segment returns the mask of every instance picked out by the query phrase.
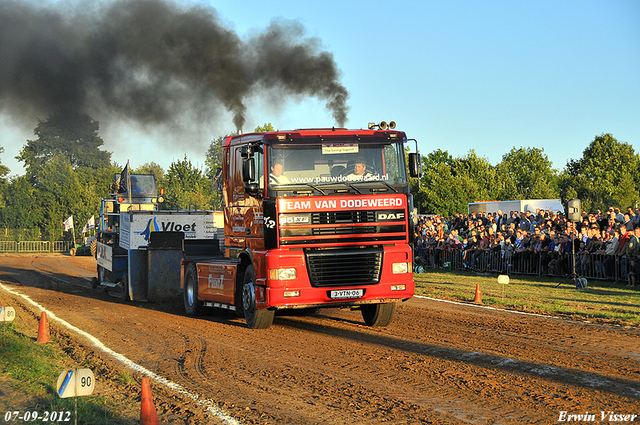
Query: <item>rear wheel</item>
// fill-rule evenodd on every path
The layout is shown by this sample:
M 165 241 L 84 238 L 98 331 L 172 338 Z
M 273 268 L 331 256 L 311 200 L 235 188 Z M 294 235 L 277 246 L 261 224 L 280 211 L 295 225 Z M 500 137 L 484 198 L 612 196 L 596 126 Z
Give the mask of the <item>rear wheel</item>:
M 392 321 L 397 305 L 396 303 L 386 303 L 384 304 L 367 304 L 362 306 L 361 308 L 364 321 L 367 326 L 380 327 L 388 326 Z
M 91 242 L 90 249 L 91 255 L 95 258 L 97 258 L 97 240 L 95 239 Z
M 183 295 L 185 311 L 187 315 L 192 316 L 203 315 L 205 307 L 203 302 L 198 300 L 198 294 L 197 271 L 194 263 L 192 263 L 187 266 L 184 279 L 184 288 Z
M 130 301 L 130 295 L 128 279 L 128 274 L 125 273 L 122 278 L 120 283 L 121 287 L 121 292 L 122 298 L 126 301 Z
M 98 278 L 97 276 L 98 284 L 101 284 L 107 280 L 107 270 L 103 267 L 99 265 L 97 266 L 97 270 Z
M 275 311 L 266 309 L 258 309 L 256 303 L 256 294 L 255 275 L 253 266 L 249 265 L 245 271 L 242 288 L 242 305 L 246 322 L 249 328 L 254 329 L 264 329 L 270 327 L 274 318 Z

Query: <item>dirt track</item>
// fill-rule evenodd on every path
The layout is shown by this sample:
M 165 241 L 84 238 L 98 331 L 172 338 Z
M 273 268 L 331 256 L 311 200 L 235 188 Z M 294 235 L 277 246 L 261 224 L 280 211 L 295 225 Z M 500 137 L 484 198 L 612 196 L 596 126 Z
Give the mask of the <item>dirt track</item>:
M 266 330 L 250 330 L 231 313 L 219 312 L 200 318 L 187 318 L 178 306 L 126 303 L 91 288 L 87 278 L 94 275 L 95 261 L 90 257 L 2 255 L 0 259 L 0 282 L 10 290 L 25 294 L 64 320 L 101 340 L 107 347 L 213 403 L 241 423 L 340 424 L 406 423 L 477 424 L 556 423 L 563 415 L 594 414 L 598 424 L 601 419 L 601 411 L 640 415 L 640 330 L 511 313 L 415 298 L 399 307 L 393 325 L 381 329 L 364 327 L 360 313 L 347 310 L 322 310 L 314 316 L 277 316 L 272 327 Z M 152 383 L 156 405 L 167 422 L 196 424 L 223 423 L 187 397 Z M 89 357 L 99 356 L 111 372 L 125 367 L 91 346 L 89 342 L 51 321 L 52 330 L 63 343 Z M 38 317 L 40 312 L 23 300 L 0 289 L 1 304 L 14 306 L 19 315 Z M 132 385 L 124 389 L 133 401 L 138 390 Z

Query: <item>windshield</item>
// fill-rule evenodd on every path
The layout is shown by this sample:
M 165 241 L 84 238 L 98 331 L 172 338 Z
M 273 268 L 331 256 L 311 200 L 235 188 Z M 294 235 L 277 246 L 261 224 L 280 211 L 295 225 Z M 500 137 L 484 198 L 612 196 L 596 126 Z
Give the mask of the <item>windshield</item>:
M 403 144 L 398 142 L 360 143 L 350 141 L 343 143 L 337 143 L 333 142 L 320 145 L 280 144 L 269 146 L 268 154 L 269 172 L 269 187 L 275 187 L 284 185 L 301 184 L 346 183 L 369 182 L 384 185 L 404 185 L 407 181 L 404 157 Z
M 157 196 L 157 190 L 154 176 L 150 174 L 131 174 L 129 177 L 131 188 L 131 193 L 132 197 L 153 197 Z M 119 184 L 119 188 L 118 193 L 128 194 L 128 187 L 127 182 L 121 180 L 121 174 L 114 174 L 114 184 Z

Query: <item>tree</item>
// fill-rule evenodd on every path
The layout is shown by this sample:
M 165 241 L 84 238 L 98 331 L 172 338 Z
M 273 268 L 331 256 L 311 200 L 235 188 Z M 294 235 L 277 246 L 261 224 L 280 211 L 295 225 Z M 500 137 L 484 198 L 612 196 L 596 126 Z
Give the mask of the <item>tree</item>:
M 62 222 L 71 214 L 78 225 L 99 212 L 100 199 L 108 195 L 108 187 L 112 182 L 113 174 L 120 171 L 109 163 L 111 153 L 98 149 L 104 143 L 98 135 L 99 124 L 83 113 L 63 113 L 59 111 L 49 116 L 46 121 L 39 120 L 34 132 L 38 137 L 34 140 L 28 140 L 17 158 L 25 164 L 26 175 L 10 180 L 4 193 L 5 204 L 0 213 L 4 226 L 18 229 L 37 228 L 39 234 L 51 240 L 58 240 L 62 235 Z
M 454 213 L 467 211 L 467 203 L 479 200 L 494 199 L 494 187 L 497 179 L 495 169 L 486 158 L 478 157 L 474 150 L 470 150 L 464 157 L 454 158 L 447 152 L 439 149 L 428 154 L 423 160 L 423 177 L 421 181 L 421 188 L 415 198 L 422 212 L 449 215 Z
M 8 182 L 6 177 L 10 171 L 8 167 L 4 165 L 0 162 L 0 210 L 6 206 L 5 200 L 5 196 L 7 188 Z M 0 146 L 0 154 L 4 152 L 4 148 Z
M 212 204 L 213 192 L 210 180 L 204 175 L 202 171 L 192 165 L 191 161 L 185 155 L 184 159 L 171 164 L 166 174 L 166 199 L 165 206 L 169 209 L 212 209 Z
M 535 147 L 529 148 L 513 148 L 502 157 L 502 162 L 496 166 L 503 191 L 498 197 L 503 200 L 510 199 L 550 199 L 557 198 L 559 194 L 557 183 L 557 171 L 552 168 L 552 164 L 543 150 Z
M 464 199 L 467 203 L 482 200 L 490 200 L 495 199 L 495 192 L 496 176 L 495 169 L 486 158 L 478 157 L 474 150 L 470 150 L 468 154 L 461 158 L 457 158 L 452 161 L 452 174 L 458 177 L 454 183 L 461 186 L 458 190 L 459 193 L 464 194 Z
M 4 184 L 8 183 L 6 178 L 10 171 L 11 170 L 0 161 L 0 184 Z M 4 148 L 0 146 L 0 154 L 4 153 Z
M 93 207 L 83 202 L 83 194 L 84 190 L 77 175 L 74 171 L 70 163 L 60 156 L 54 156 L 52 160 L 45 163 L 40 172 L 39 181 L 43 183 L 36 184 L 37 198 L 41 214 L 39 226 L 43 231 L 45 237 L 52 241 L 57 239 L 63 234 L 63 221 L 71 214 L 80 223 L 90 217 L 89 210 Z
M 424 171 L 423 181 L 420 190 L 422 200 L 419 207 L 420 213 L 431 213 L 449 216 L 457 212 L 466 211 L 468 199 L 468 194 L 464 193 L 465 187 L 465 183 L 468 183 L 466 176 L 462 177 L 457 177 L 452 174 L 452 168 L 443 163 L 439 163 Z
M 261 126 L 257 126 L 254 130 L 254 132 L 258 133 L 261 132 L 271 132 L 275 131 L 275 130 L 271 123 L 265 123 L 265 124 Z
M 2 210 L 2 223 L 5 228 L 18 229 L 25 229 L 39 227 L 41 220 L 42 213 L 40 209 L 41 205 L 38 201 L 37 192 L 26 176 L 19 176 L 12 179 L 7 188 L 5 198 L 5 206 Z
M 444 164 L 448 166 L 452 166 L 454 161 L 452 156 L 446 151 L 439 149 L 437 149 L 426 155 L 422 157 L 423 169 L 428 169 L 440 164 Z
M 617 206 L 624 209 L 628 206 L 634 206 L 640 198 L 640 194 L 638 190 L 640 186 L 640 157 L 629 143 L 618 142 L 610 133 L 597 135 L 584 151 L 581 160 L 570 160 L 560 177 L 560 189 L 563 199 L 572 199 L 572 196 L 581 199 L 583 209 L 589 212 L 598 208 L 603 210 L 611 206 Z
M 38 139 L 28 140 L 16 159 L 24 163 L 27 173 L 32 181 L 37 175 L 39 170 L 49 161 L 56 156 L 62 157 L 75 169 L 79 167 L 86 167 L 96 169 L 109 166 L 111 154 L 98 148 L 105 143 L 98 135 L 99 123 L 85 114 L 66 111 L 57 111 L 44 120 L 39 120 L 34 132 Z

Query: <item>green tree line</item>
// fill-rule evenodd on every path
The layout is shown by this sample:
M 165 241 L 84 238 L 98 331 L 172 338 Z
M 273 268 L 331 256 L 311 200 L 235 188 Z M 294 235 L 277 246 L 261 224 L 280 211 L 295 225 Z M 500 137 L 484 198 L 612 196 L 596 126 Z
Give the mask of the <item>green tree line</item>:
M 513 148 L 502 156 L 502 160 L 496 165 L 490 164 L 488 160 L 478 156 L 473 149 L 463 156 L 454 158 L 445 150 L 437 149 L 422 157 L 423 173 L 418 186 L 417 178 L 411 184 L 419 212 L 425 214 L 431 213 L 450 216 L 456 213 L 466 213 L 468 203 L 476 201 L 498 200 L 545 199 L 562 199 L 564 206 L 569 199 L 580 199 L 584 211 L 604 210 L 610 206 L 619 207 L 624 210 L 628 207 L 637 207 L 640 199 L 640 157 L 630 144 L 618 141 L 610 134 L 602 134 L 595 137 L 583 152 L 581 159 L 571 159 L 562 171 L 555 169 L 545 153 L 540 148 Z

